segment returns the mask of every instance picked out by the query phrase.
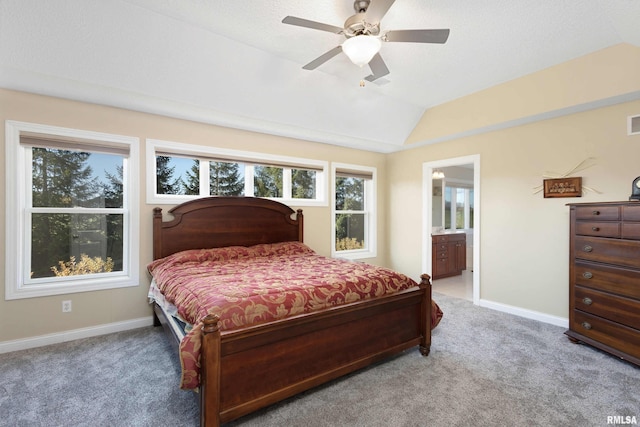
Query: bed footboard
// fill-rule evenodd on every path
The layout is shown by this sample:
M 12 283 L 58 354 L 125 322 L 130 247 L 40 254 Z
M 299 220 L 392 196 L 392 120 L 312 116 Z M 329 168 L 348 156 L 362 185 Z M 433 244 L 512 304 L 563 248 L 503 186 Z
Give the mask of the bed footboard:
M 201 356 L 201 426 L 217 426 L 374 363 L 417 345 L 422 355 L 429 355 L 431 341 L 431 287 L 429 275 L 422 275 L 420 286 L 397 294 L 329 309 L 319 313 L 309 314 L 234 331 L 218 331 L 218 316 L 211 315 L 204 319 Z

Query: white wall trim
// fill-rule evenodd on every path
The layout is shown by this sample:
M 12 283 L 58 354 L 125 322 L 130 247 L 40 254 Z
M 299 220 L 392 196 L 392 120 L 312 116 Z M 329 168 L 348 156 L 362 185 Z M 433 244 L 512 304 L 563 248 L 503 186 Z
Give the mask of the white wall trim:
M 49 334 L 33 337 L 15 340 L 0 342 L 0 354 L 60 343 L 70 341 L 102 335 L 134 329 L 145 327 L 153 325 L 153 316 L 141 318 L 78 329 Z
M 569 324 L 569 320 L 566 318 L 554 316 L 539 312 L 518 307 L 495 302 L 483 299 L 481 299 L 478 305 L 483 307 L 529 319 L 530 319 L 562 327 L 568 328 Z

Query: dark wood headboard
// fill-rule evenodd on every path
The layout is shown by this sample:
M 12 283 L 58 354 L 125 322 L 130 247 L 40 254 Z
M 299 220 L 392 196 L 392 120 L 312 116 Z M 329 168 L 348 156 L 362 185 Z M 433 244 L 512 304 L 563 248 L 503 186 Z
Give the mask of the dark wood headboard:
M 258 244 L 291 241 L 303 241 L 303 216 L 301 208 L 295 211 L 289 207 L 273 200 L 251 197 L 222 197 L 214 196 L 190 201 L 174 207 L 168 211 L 175 218 L 164 223 L 161 208 L 155 208 L 153 214 L 153 258 L 158 259 L 183 250 L 211 248 L 230 246 L 250 246 Z

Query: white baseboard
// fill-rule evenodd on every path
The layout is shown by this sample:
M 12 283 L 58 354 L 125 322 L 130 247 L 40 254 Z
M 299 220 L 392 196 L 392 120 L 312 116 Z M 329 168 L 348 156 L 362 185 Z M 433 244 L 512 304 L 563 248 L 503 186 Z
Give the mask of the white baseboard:
M 78 329 L 16 340 L 0 342 L 0 354 L 15 351 L 55 344 L 85 338 L 134 329 L 153 325 L 153 316 L 141 318 Z
M 149 326 L 153 325 L 153 316 L 141 318 L 73 330 L 16 340 L 0 342 L 0 354 L 75 340 Z M 568 319 L 521 308 L 491 301 L 481 299 L 478 305 L 480 306 L 534 320 L 563 327 L 568 327 Z
M 522 317 L 535 320 L 554 325 L 568 328 L 569 324 L 568 319 L 543 313 L 525 309 L 518 307 L 481 299 L 478 305 L 484 307 Z

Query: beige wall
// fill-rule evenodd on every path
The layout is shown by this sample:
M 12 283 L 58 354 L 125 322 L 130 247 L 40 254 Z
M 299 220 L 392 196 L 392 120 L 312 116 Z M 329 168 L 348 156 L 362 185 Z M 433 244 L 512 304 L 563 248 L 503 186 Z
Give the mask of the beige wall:
M 153 205 L 148 205 L 144 199 L 146 192 L 144 148 L 145 138 L 150 138 L 258 152 L 377 167 L 379 183 L 386 182 L 385 156 L 380 154 L 202 124 L 102 106 L 69 101 L 0 89 L 0 121 L 13 120 L 139 137 L 142 157 L 138 168 L 141 185 L 140 205 L 141 221 L 139 233 L 140 243 L 141 283 L 138 287 L 37 298 L 4 301 L 4 275 L 0 276 L 1 289 L 0 306 L 0 342 L 9 341 L 147 317 L 152 314 L 146 299 L 149 280 L 145 268 L 151 257 L 151 222 Z M 303 207 L 305 215 L 305 242 L 322 255 L 331 254 L 330 211 L 328 207 Z M 377 202 L 378 218 L 378 257 L 367 261 L 382 265 L 386 262 L 385 249 L 387 245 L 384 232 L 386 205 L 385 186 L 381 184 Z M 5 137 L 2 131 L 0 138 L 0 182 L 4 189 L 8 184 L 5 175 Z M 4 272 L 5 252 L 14 249 L 5 245 L 5 219 L 0 222 L 0 263 Z M 72 299 L 73 309 L 72 313 L 61 313 L 61 300 Z M 5 201 L 4 195 L 0 200 L 0 211 L 4 219 Z
M 476 154 L 480 154 L 481 225 L 480 268 L 481 300 L 564 318 L 568 316 L 568 251 L 569 211 L 565 203 L 627 200 L 631 192 L 631 181 L 640 174 L 640 135 L 627 136 L 627 116 L 640 114 L 640 100 L 616 105 L 506 129 L 453 140 L 392 154 L 388 156 L 389 199 L 389 253 L 391 265 L 412 275 L 419 274 L 422 260 L 421 223 L 422 197 L 422 166 L 425 162 Z M 565 173 L 589 157 L 588 168 L 571 176 L 582 176 L 584 185 L 600 192 L 587 191 L 581 198 L 544 199 L 541 193 L 534 194 L 534 188 L 542 184 L 545 172 Z
M 568 209 L 565 203 L 578 202 L 627 200 L 631 190 L 631 181 L 640 174 L 640 135 L 627 136 L 627 116 L 640 114 L 640 47 L 620 44 L 427 110 L 407 141 L 407 151 L 389 155 L 389 256 L 392 267 L 417 275 L 422 261 L 421 223 L 422 195 L 422 165 L 426 162 L 476 154 L 480 154 L 480 292 L 481 303 L 500 304 L 562 318 L 568 317 Z M 586 192 L 582 198 L 544 199 L 541 193 L 533 194 L 533 189 L 541 184 L 545 172 L 564 174 L 589 157 L 588 168 L 571 176 L 583 176 L 583 184 L 600 192 Z M 603 107 L 622 100 L 631 101 Z M 448 142 L 425 145 L 438 140 Z
M 614 100 L 640 92 L 640 47 L 627 44 L 619 44 L 569 61 L 444 104 L 426 111 L 420 121 L 407 140 L 408 144 L 430 141 L 448 140 L 453 137 L 466 135 L 479 129 L 488 129 L 506 123 L 517 123 L 533 118 L 578 108 L 585 105 L 595 105 L 607 100 Z
M 480 256 L 481 300 L 560 317 L 568 316 L 568 202 L 627 200 L 632 179 L 639 175 L 640 135 L 626 136 L 627 116 L 640 114 L 640 78 L 640 56 L 636 47 L 619 45 L 427 111 L 408 141 L 408 150 L 386 155 L 231 129 L 95 105 L 33 95 L 0 89 L 0 118 L 140 137 L 143 158 L 139 166 L 141 184 L 141 227 L 140 231 L 142 282 L 139 287 L 59 296 L 8 301 L 0 298 L 0 342 L 141 318 L 151 315 L 146 300 L 148 280 L 144 267 L 151 258 L 151 206 L 144 201 L 145 181 L 144 140 L 150 138 L 372 166 L 378 167 L 378 257 L 369 262 L 388 266 L 417 278 L 422 271 L 422 166 L 424 162 L 477 154 L 481 157 L 481 235 Z M 564 173 L 588 157 L 592 166 L 576 175 L 583 177 L 584 184 L 601 193 L 586 192 L 582 198 L 562 199 L 544 199 L 541 194 L 533 194 L 534 187 L 541 185 L 544 172 Z M 330 255 L 330 209 L 321 207 L 305 208 L 305 241 L 322 255 Z M 461 138 L 459 135 L 544 114 L 627 96 L 637 100 Z M 5 223 L 0 221 L 0 262 L 4 267 L 5 253 Z M 73 299 L 73 312 L 62 314 L 62 299 Z M 5 164 L 1 161 L 0 183 L 6 187 Z M 423 142 L 443 138 L 449 142 L 422 146 Z M 5 213 L 5 197 L 0 199 L 0 212 Z M 2 132 L 0 150 L 4 160 L 4 136 Z

